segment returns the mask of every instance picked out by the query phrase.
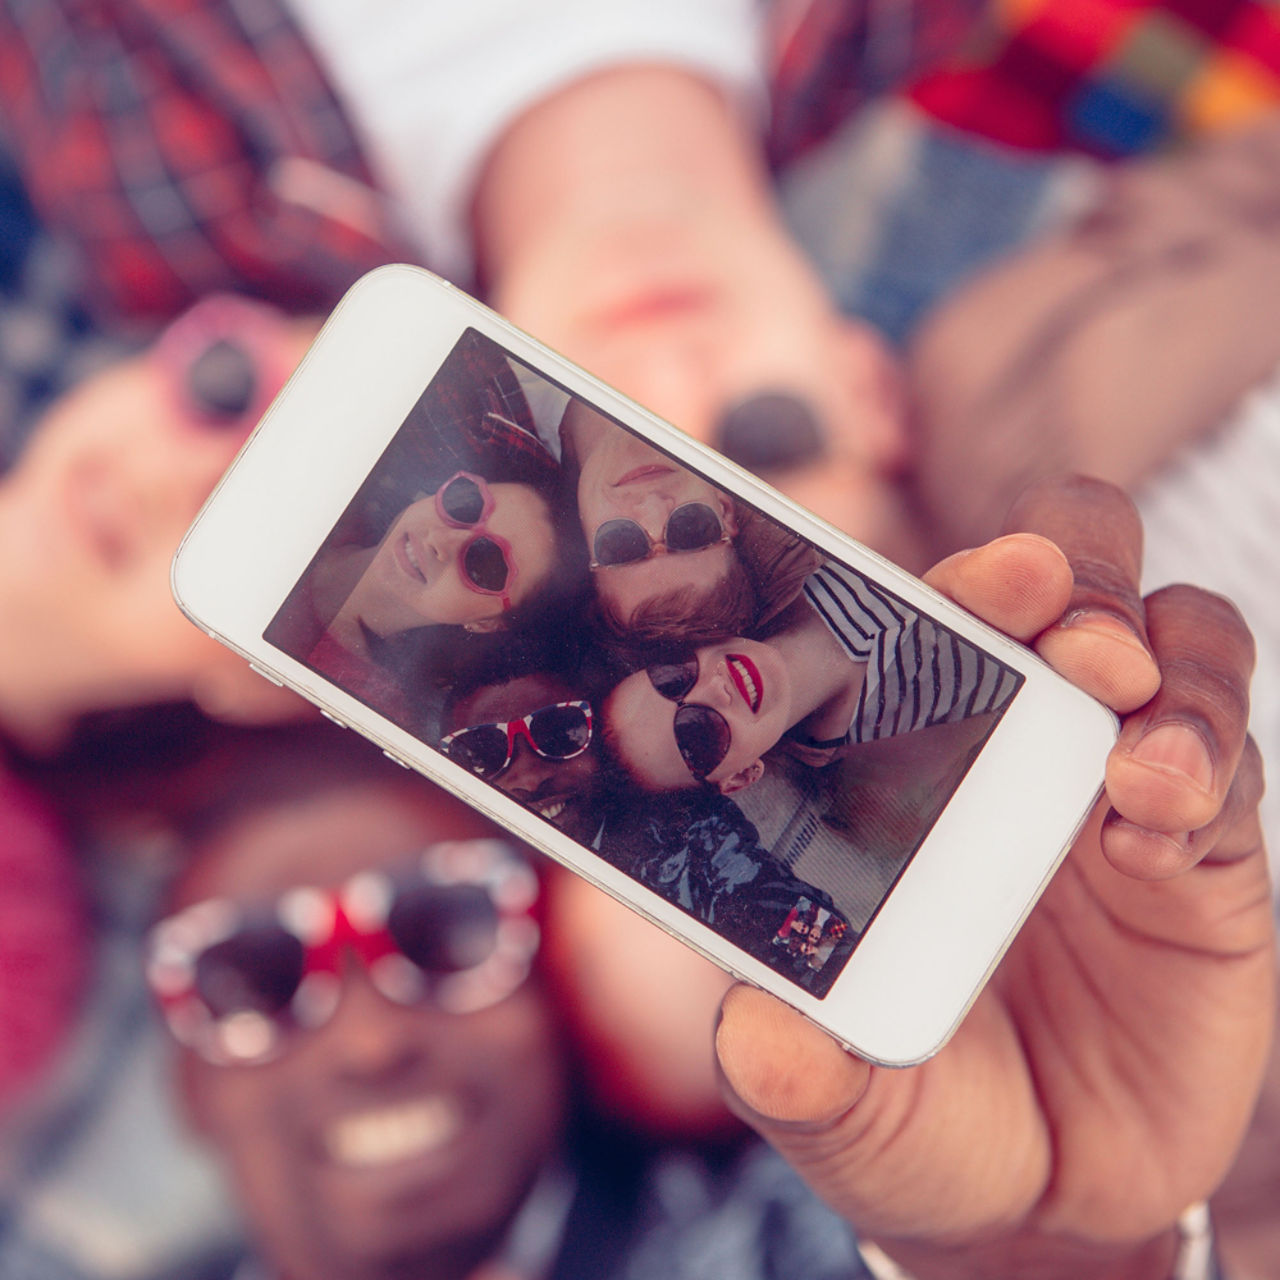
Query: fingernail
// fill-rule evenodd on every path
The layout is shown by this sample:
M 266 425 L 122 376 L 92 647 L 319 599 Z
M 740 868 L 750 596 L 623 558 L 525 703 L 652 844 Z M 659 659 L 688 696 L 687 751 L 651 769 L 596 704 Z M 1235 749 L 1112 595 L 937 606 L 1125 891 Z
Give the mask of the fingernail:
M 1081 609 L 1064 616 L 1059 625 L 1068 628 L 1088 631 L 1120 641 L 1138 649 L 1150 656 L 1149 651 L 1132 627 L 1122 619 L 1114 614 L 1092 609 Z
M 1142 764 L 1169 772 L 1181 773 L 1206 792 L 1213 786 L 1214 772 L 1212 757 L 1201 734 L 1188 726 L 1170 723 L 1158 726 L 1143 736 L 1131 752 L 1131 758 Z

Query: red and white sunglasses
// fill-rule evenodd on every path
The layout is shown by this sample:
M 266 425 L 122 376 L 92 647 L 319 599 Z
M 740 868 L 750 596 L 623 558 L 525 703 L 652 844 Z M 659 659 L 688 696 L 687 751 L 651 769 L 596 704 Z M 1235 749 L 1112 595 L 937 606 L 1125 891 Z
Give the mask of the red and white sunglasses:
M 222 897 L 197 903 L 157 924 L 148 938 L 147 980 L 175 1038 L 215 1064 L 258 1064 L 276 1057 L 290 1034 L 323 1026 L 338 1009 L 347 952 L 357 955 L 380 994 L 400 1005 L 428 1002 L 449 1013 L 465 1014 L 493 1006 L 516 991 L 528 976 L 539 945 L 539 927 L 533 915 L 539 884 L 531 866 L 502 840 L 474 839 L 435 843 L 399 869 L 362 871 L 337 888 L 297 887 L 268 903 L 247 904 Z

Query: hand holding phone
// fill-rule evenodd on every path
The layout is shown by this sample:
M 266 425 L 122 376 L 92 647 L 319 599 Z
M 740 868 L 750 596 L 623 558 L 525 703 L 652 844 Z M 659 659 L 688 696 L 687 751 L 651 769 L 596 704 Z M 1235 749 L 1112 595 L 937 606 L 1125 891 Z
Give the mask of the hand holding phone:
M 1221 599 L 1185 587 L 1139 599 L 1140 528 L 1128 499 L 1106 485 L 1041 485 L 1022 499 L 1006 528 L 1049 535 L 1066 553 L 1076 576 L 1061 609 L 999 592 L 1002 584 L 1046 583 L 1053 558 L 1021 537 L 942 565 L 929 579 L 953 595 L 994 610 L 1078 682 L 1128 714 L 1108 766 L 1108 793 L 954 1040 L 930 1062 L 905 1072 L 885 1072 L 853 1057 L 762 993 L 739 987 L 727 997 L 716 1043 L 735 1108 L 786 1154 L 825 1197 L 921 1280 L 976 1275 L 1168 1277 L 1175 1245 L 1169 1225 L 1186 1206 L 1208 1195 L 1226 1170 L 1248 1119 L 1265 1058 L 1275 1007 L 1270 896 L 1256 810 L 1262 772 L 1245 724 L 1253 645 L 1237 613 Z M 990 556 L 1003 546 L 1006 573 L 993 575 Z M 1156 663 L 1163 680 L 1157 693 L 1150 685 Z

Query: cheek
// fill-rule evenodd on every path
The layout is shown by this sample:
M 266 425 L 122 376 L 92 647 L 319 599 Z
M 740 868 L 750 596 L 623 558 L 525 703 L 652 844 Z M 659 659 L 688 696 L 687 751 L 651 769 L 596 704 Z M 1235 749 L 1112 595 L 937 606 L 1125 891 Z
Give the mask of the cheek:
M 502 612 L 500 599 L 475 592 L 465 585 L 455 566 L 450 566 L 423 594 L 415 606 L 425 624 L 463 625 Z
M 497 1025 L 481 1057 L 487 1063 L 503 1063 L 500 1086 L 505 1098 L 504 1109 L 510 1118 L 508 1132 L 513 1140 L 524 1134 L 527 1146 L 534 1151 L 553 1142 L 560 1129 L 564 1104 L 566 1069 L 559 1035 L 545 999 L 534 987 L 527 987 L 493 1011 Z
M 257 1068 L 208 1068 L 226 1077 L 201 1091 L 201 1139 L 223 1165 L 228 1181 L 254 1234 L 265 1243 L 269 1252 L 288 1257 L 312 1247 L 323 1226 L 311 1220 L 312 1208 L 318 1201 L 304 1173 L 310 1166 L 297 1100 L 300 1094 L 281 1062 Z

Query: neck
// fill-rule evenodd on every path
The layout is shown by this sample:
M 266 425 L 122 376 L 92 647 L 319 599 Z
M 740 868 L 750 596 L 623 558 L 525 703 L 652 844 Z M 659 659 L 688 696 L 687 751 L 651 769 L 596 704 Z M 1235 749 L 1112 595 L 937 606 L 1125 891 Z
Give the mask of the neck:
M 812 608 L 801 599 L 793 623 L 770 641 L 784 657 L 791 679 L 792 699 L 791 729 L 804 723 L 812 737 L 835 737 L 847 729 L 863 683 L 865 664 L 853 661 Z

